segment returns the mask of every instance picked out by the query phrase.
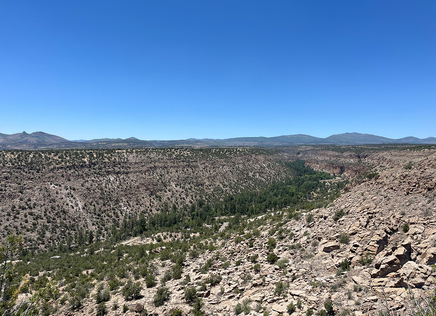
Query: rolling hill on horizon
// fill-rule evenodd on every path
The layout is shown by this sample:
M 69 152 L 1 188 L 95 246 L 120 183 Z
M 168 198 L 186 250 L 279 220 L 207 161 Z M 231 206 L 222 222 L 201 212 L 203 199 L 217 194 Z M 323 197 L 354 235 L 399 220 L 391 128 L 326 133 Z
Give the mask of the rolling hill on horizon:
M 182 140 L 143 140 L 133 137 L 124 139 L 118 138 L 107 138 L 87 140 L 68 140 L 59 136 L 54 135 L 39 131 L 30 134 L 25 131 L 21 133 L 9 134 L 4 134 L 0 133 L 0 150 L 17 149 L 53 149 L 94 148 L 130 148 L 147 147 L 154 148 L 177 147 L 192 147 L 196 148 L 207 147 L 233 147 L 237 146 L 250 147 L 267 147 L 301 145 L 363 145 L 386 144 L 436 144 L 436 137 L 430 137 L 421 139 L 416 137 L 411 136 L 398 139 L 393 139 L 370 134 L 354 133 L 345 133 L 332 135 L 325 138 L 321 138 L 303 134 L 287 135 L 272 137 L 239 137 L 224 139 L 197 139 L 193 138 Z

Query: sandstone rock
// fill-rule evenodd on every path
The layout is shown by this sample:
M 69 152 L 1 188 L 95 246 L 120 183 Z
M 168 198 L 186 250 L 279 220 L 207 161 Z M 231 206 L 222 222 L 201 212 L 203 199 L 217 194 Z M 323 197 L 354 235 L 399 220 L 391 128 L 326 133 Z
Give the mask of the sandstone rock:
M 262 279 L 257 279 L 256 281 L 255 279 L 252 283 L 253 288 L 254 287 L 261 286 L 263 283 Z
M 427 230 L 427 232 L 428 236 L 431 236 L 436 234 L 436 228 L 431 228 Z
M 306 299 L 311 302 L 317 302 L 319 301 L 319 297 L 313 296 L 307 296 Z
M 377 278 L 372 280 L 371 285 L 373 287 L 381 287 L 386 285 L 389 280 L 389 278 Z
M 403 278 L 401 277 L 390 277 L 389 274 L 388 281 L 386 284 L 386 287 L 395 288 L 403 287 L 405 288 L 407 287 L 407 283 L 405 283 Z
M 418 264 L 412 261 L 410 261 L 404 265 L 400 271 L 398 271 L 401 275 L 405 276 L 407 279 L 415 277 L 417 272 L 419 268 Z
M 359 222 L 355 222 L 348 230 L 348 234 L 351 236 L 352 235 L 354 235 L 360 232 L 361 231 L 361 227 Z
M 285 313 L 287 311 L 286 306 L 285 306 L 282 304 L 273 304 L 271 308 L 274 311 L 278 313 Z
M 229 224 L 229 222 L 224 222 L 220 228 L 219 229 L 219 233 L 223 232 Z
M 362 257 L 363 256 L 357 255 L 359 256 L 355 256 L 351 259 L 350 264 L 351 262 L 351 267 L 355 267 L 359 265 L 360 265 L 360 261 Z
M 373 261 L 375 269 L 379 269 L 382 263 L 386 256 L 391 255 L 391 253 L 387 250 L 383 250 L 375 256 Z
M 406 283 L 413 287 L 418 288 L 422 287 L 426 282 L 427 278 L 431 275 L 432 271 L 430 267 L 426 265 L 418 264 L 412 261 L 408 261 L 398 272 L 403 276 Z
M 363 286 L 368 286 L 369 284 L 369 280 L 361 276 L 353 276 L 352 279 L 356 284 Z
M 436 247 L 431 247 L 421 254 L 418 258 L 418 262 L 422 264 L 431 265 L 436 264 Z
M 144 306 L 142 304 L 138 303 L 137 303 L 134 308 L 134 310 L 136 313 L 140 313 L 144 310 Z
M 211 295 L 215 295 L 215 296 L 220 294 L 221 292 L 221 288 L 217 286 L 215 287 L 214 287 L 210 289 L 210 293 Z
M 378 297 L 376 296 L 370 296 L 366 298 L 365 297 L 364 302 L 376 302 L 378 301 Z
M 410 279 L 410 283 L 413 287 L 417 288 L 419 288 L 423 287 L 426 282 L 426 280 L 425 280 L 421 277 L 417 277 L 415 278 L 411 280 Z
M 382 262 L 382 266 L 385 265 L 391 266 L 395 265 L 399 265 L 400 264 L 400 260 L 394 255 L 390 255 L 390 256 L 384 258 Z
M 424 231 L 424 227 L 419 225 L 413 225 L 409 230 L 407 233 L 410 237 L 411 236 L 418 234 L 422 234 Z
M 371 276 L 374 277 L 381 277 L 385 276 L 389 273 L 397 271 L 401 268 L 401 264 L 399 259 L 396 256 L 393 255 L 386 257 L 383 259 L 379 269 L 375 269 L 371 272 Z
M 395 256 L 398 258 L 403 257 L 407 254 L 407 249 L 402 246 L 401 246 L 395 250 L 393 254 Z
M 382 231 L 372 237 L 369 244 L 366 249 L 366 251 L 375 255 L 382 251 L 388 243 L 388 235 L 383 231 Z
M 340 244 L 337 242 L 329 242 L 325 244 L 322 247 L 322 251 L 325 252 L 330 252 L 332 251 L 340 248 Z
M 383 291 L 385 295 L 390 296 L 392 295 L 399 296 L 406 292 L 406 289 L 404 288 L 391 288 L 387 287 L 389 288 L 378 288 L 377 291 L 379 294 L 383 295 Z
M 258 302 L 262 301 L 264 299 L 265 295 L 264 293 L 260 293 L 253 295 L 251 298 L 253 301 Z
M 303 297 L 307 294 L 306 293 L 305 291 L 297 290 L 290 290 L 290 294 L 294 296 Z

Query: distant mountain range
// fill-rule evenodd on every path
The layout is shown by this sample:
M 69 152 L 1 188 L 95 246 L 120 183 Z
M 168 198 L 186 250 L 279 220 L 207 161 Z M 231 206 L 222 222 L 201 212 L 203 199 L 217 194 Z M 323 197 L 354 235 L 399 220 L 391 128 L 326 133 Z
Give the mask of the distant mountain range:
M 133 137 L 125 139 L 118 138 L 114 139 L 105 138 L 101 139 L 70 141 L 64 138 L 42 132 L 35 132 L 30 134 L 24 132 L 15 134 L 0 134 L 0 150 L 13 149 L 55 149 L 90 148 L 127 148 L 150 147 L 154 148 L 177 147 L 194 147 L 194 148 L 207 147 L 259 146 L 266 147 L 298 145 L 348 145 L 393 144 L 436 144 L 436 138 L 432 137 L 421 139 L 414 137 L 407 137 L 399 139 L 393 139 L 369 134 L 351 133 L 346 133 L 333 135 L 326 138 L 320 138 L 302 134 L 278 136 L 276 137 L 245 137 L 222 139 L 197 139 L 175 140 L 162 141 L 158 140 L 140 140 Z

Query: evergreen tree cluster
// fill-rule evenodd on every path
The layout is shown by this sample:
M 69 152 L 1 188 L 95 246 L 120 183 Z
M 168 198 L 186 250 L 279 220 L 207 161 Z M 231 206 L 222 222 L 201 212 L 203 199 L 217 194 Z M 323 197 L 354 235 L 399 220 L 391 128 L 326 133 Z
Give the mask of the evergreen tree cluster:
M 250 216 L 263 214 L 270 210 L 288 207 L 295 210 L 303 209 L 310 210 L 317 207 L 322 207 L 337 197 L 344 185 L 343 181 L 335 183 L 325 181 L 333 178 L 330 174 L 323 172 L 318 172 L 307 166 L 302 159 L 285 163 L 292 171 L 293 176 L 285 181 L 275 183 L 265 189 L 257 191 L 244 192 L 234 195 L 230 195 L 221 200 L 209 203 L 201 199 L 196 203 L 178 208 L 174 204 L 171 208 L 166 204 L 161 211 L 146 218 L 142 213 L 139 217 L 124 218 L 120 226 L 114 225 L 111 232 L 112 240 L 119 241 L 127 238 L 152 233 L 164 229 L 175 231 L 188 228 L 200 228 L 205 224 L 212 225 L 217 230 L 217 218 L 224 216 L 234 216 L 232 224 L 238 224 L 239 216 Z

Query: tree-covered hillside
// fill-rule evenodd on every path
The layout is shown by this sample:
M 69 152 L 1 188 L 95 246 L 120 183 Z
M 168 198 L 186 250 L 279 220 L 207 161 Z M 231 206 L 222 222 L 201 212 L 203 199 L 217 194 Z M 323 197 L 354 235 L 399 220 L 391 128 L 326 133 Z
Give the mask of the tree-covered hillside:
M 82 240 L 83 232 L 93 236 L 85 238 L 105 239 L 113 225 L 118 225 L 125 218 L 147 216 L 175 208 L 181 211 L 185 205 L 189 207 L 201 199 L 210 203 L 227 195 L 244 191 L 259 190 L 275 182 L 283 180 L 289 176 L 289 170 L 273 150 L 238 148 L 215 148 L 213 149 L 165 149 L 95 150 L 17 151 L 0 151 L 0 237 L 4 238 L 7 234 L 22 234 L 24 245 L 34 249 L 56 247 L 62 242 L 70 244 Z

